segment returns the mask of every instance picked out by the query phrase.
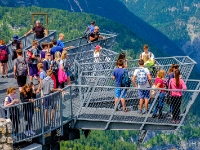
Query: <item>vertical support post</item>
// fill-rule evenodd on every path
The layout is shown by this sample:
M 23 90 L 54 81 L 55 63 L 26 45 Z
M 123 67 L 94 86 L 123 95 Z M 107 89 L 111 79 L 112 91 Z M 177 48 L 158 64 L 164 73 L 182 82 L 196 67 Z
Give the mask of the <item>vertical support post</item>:
M 138 150 L 142 150 L 141 147 L 147 133 L 147 131 L 145 130 L 139 130 L 138 133 L 138 143 L 137 148 Z
M 63 99 L 61 91 L 59 95 L 60 99 L 59 97 L 60 101 L 60 108 L 59 106 L 60 110 L 60 119 L 61 123 L 60 121 L 61 125 L 61 136 L 63 136 L 63 114 L 62 105 Z
M 71 120 L 73 118 L 73 114 L 72 105 L 72 88 L 71 90 L 72 87 L 70 85 L 70 109 L 71 113 L 70 111 L 71 115 Z
M 44 132 L 44 122 L 43 115 L 44 117 L 43 111 L 44 113 L 43 106 L 41 100 L 39 101 L 40 105 L 40 115 L 41 121 L 42 135 L 42 144 L 45 145 Z

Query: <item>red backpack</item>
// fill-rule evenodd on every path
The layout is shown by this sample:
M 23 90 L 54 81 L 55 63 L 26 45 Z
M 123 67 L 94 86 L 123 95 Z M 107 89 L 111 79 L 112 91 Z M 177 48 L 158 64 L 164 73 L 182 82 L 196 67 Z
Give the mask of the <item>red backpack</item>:
M 5 49 L 1 49 L 0 52 L 0 61 L 7 61 L 8 59 L 8 54 L 6 50 L 6 47 Z
M 32 49 L 29 49 L 26 54 L 26 59 L 27 63 L 32 63 L 33 59 L 32 58 L 33 52 L 32 54 Z

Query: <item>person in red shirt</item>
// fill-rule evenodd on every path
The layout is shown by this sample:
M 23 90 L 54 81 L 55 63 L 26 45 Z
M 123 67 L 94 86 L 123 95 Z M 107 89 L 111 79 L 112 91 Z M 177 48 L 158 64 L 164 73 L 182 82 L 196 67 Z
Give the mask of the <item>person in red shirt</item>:
M 163 117 L 162 113 L 163 103 L 165 95 L 165 91 L 163 90 L 161 90 L 159 94 L 157 103 L 155 108 L 153 112 L 153 116 L 151 117 L 155 118 L 158 117 L 159 118 L 157 119 L 162 119 Z M 154 88 L 164 88 L 164 78 L 166 73 L 165 70 L 159 70 L 157 74 L 157 76 L 155 80 L 154 86 L 156 87 Z M 159 111 L 159 112 L 158 116 L 157 115 L 157 111 Z

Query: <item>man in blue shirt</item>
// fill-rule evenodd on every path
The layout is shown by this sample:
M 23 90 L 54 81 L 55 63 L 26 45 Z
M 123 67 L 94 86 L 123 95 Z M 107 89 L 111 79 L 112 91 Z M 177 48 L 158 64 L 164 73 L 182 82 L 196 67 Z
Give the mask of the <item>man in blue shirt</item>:
M 51 58 L 54 59 L 54 56 L 57 51 L 59 51 L 61 54 L 63 50 L 63 48 L 59 46 L 57 46 L 57 41 L 54 39 L 52 40 L 53 46 L 51 49 L 51 53 L 50 51 L 51 55 Z
M 126 95 L 127 90 L 119 88 L 121 87 L 121 83 L 124 72 L 124 68 L 123 67 L 124 63 L 123 59 L 119 59 L 117 63 L 118 64 L 118 68 L 116 68 L 114 69 L 112 79 L 115 80 L 115 85 L 117 88 L 115 90 L 115 105 L 117 104 L 119 97 L 120 99 L 121 92 L 122 94 L 121 99 L 122 105 L 124 112 L 127 112 L 128 110 L 126 107 L 125 97 Z M 123 90 L 123 94 L 122 92 Z
M 67 50 L 71 48 L 74 48 L 74 46 L 65 47 L 63 40 L 64 40 L 64 34 L 62 33 L 59 34 L 59 39 L 57 41 L 57 46 L 59 46 L 63 48 L 63 50 Z

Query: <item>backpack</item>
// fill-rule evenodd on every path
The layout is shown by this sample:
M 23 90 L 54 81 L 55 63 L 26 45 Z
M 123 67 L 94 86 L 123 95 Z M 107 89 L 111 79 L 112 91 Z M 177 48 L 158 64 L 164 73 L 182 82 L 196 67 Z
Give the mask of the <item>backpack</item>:
M 12 100 L 10 96 L 5 96 L 8 97 L 8 101 L 10 104 Z M 5 99 L 2 104 L 3 107 L 4 105 Z
M 55 74 L 58 74 L 59 66 L 59 64 L 55 61 L 53 61 L 52 70 Z
M 17 42 L 12 42 L 11 46 L 12 54 L 13 52 L 12 59 L 13 60 L 17 58 L 16 50 L 18 49 L 17 46 L 20 45 L 20 41 L 15 41 Z
M 26 62 L 30 63 L 30 65 L 33 61 L 32 56 L 33 56 L 32 49 L 29 49 L 26 54 Z
M 8 54 L 6 50 L 6 47 L 5 49 L 1 49 L 0 52 L 0 61 L 4 61 L 3 60 L 7 61 L 8 59 Z
M 139 85 L 143 85 L 147 83 L 148 79 L 147 80 L 147 75 L 144 69 L 139 69 L 139 71 L 137 75 L 137 81 Z
M 26 62 L 24 58 L 23 62 L 20 62 L 18 58 L 16 59 L 17 63 L 17 76 L 27 76 L 28 72 Z
M 124 71 L 121 82 L 121 87 L 130 87 L 131 81 L 131 80 L 128 75 L 128 71 L 124 69 Z

